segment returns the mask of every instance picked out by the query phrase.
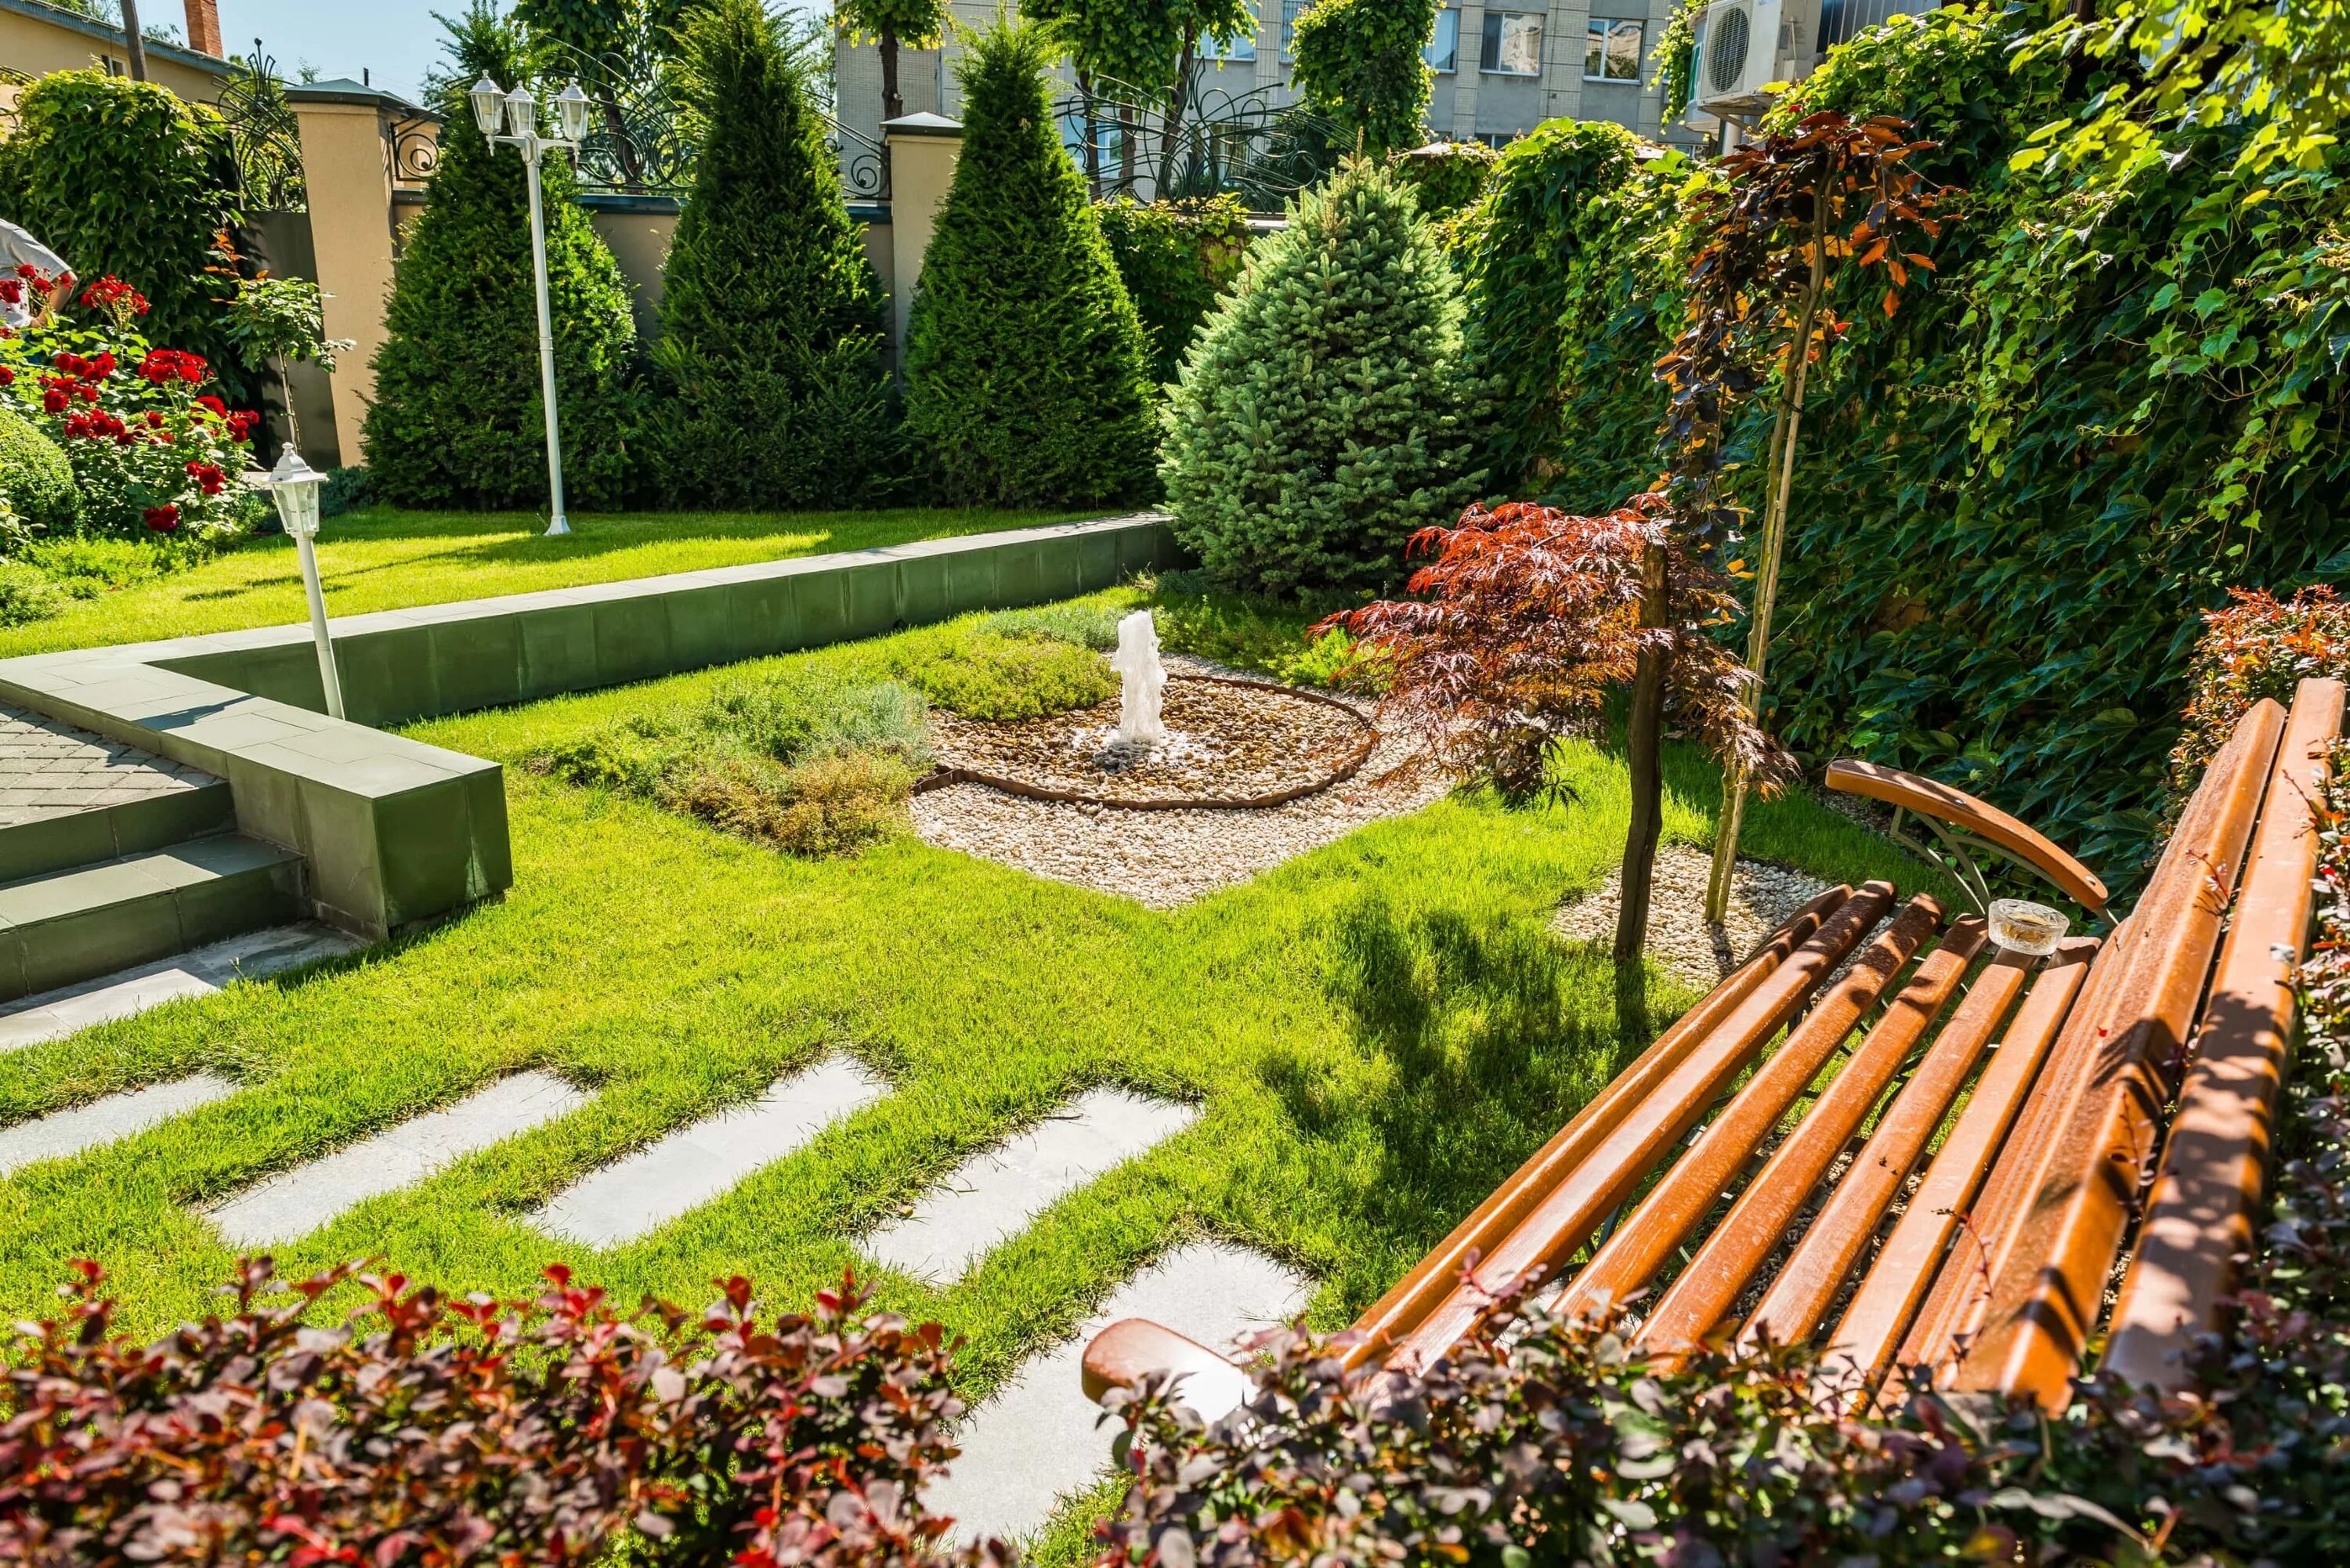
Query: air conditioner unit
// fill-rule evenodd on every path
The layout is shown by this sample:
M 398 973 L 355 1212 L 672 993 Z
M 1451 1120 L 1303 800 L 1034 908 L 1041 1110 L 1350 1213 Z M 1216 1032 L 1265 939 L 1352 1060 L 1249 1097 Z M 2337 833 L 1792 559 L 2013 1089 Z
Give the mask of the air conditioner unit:
M 1762 90 L 1768 83 L 1792 81 L 1808 73 L 1814 60 L 1821 0 L 1714 0 L 1702 19 L 1694 59 L 1693 109 L 1720 119 L 1746 119 L 1766 109 L 1773 96 Z

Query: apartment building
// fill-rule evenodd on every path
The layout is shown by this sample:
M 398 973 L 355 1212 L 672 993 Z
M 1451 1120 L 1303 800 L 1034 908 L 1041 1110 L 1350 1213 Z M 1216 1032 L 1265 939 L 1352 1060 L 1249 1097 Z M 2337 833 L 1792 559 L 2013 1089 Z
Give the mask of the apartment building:
M 1428 119 L 1438 139 L 1502 145 L 1551 118 L 1613 120 L 1649 137 L 1694 144 L 1695 135 L 1686 128 L 1660 126 L 1661 95 L 1652 53 L 1677 0 L 1516 0 L 1513 6 L 1451 0 L 1439 15 L 1425 54 L 1435 74 Z M 1262 96 L 1275 106 L 1293 101 L 1290 47 L 1295 22 L 1311 0 L 1261 0 L 1254 36 L 1212 42 L 1201 85 L 1203 98 Z M 878 48 L 837 43 L 837 115 L 845 129 L 868 140 L 878 136 L 882 112 Z M 959 119 L 960 97 L 952 74 L 959 44 L 951 36 L 942 49 L 900 51 L 900 92 L 907 113 L 935 112 Z M 952 0 L 955 25 L 974 30 L 993 21 L 995 0 Z

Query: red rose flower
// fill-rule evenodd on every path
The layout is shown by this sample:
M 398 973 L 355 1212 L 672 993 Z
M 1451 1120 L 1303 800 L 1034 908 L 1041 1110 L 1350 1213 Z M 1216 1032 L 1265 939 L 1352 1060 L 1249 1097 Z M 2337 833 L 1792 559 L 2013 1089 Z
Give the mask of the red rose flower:
M 197 406 L 224 420 L 228 417 L 228 411 L 224 402 L 217 395 L 206 394 L 196 399 Z
M 13 368 L 0 364 L 0 387 L 11 386 L 16 379 L 16 373 Z
M 151 429 L 162 429 L 165 418 L 160 410 L 148 410 L 144 416 L 145 422 Z
M 52 386 L 45 389 L 43 396 L 43 405 L 45 411 L 53 414 L 63 412 L 68 408 L 69 400 L 66 392 L 60 388 Z
M 142 514 L 146 526 L 154 532 L 166 533 L 175 531 L 179 525 L 180 514 L 176 504 L 165 504 L 161 505 L 146 509 Z
M 118 367 L 118 362 L 111 350 L 102 350 L 94 360 L 88 361 L 82 374 L 88 379 L 104 379 L 110 377 Z
M 246 440 L 252 431 L 260 422 L 261 416 L 256 412 L 238 410 L 228 416 L 228 425 L 232 439 L 241 441 Z

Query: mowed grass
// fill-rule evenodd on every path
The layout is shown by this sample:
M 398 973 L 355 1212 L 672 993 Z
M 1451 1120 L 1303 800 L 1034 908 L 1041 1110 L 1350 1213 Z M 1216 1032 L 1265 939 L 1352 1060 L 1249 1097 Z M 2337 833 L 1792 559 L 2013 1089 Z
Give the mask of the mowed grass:
M 235 1079 L 240 1094 L 131 1139 L 0 1179 L 0 1312 L 38 1316 L 72 1257 L 103 1262 L 131 1327 L 147 1332 L 205 1309 L 233 1260 L 200 1207 L 527 1066 L 558 1073 L 594 1095 L 587 1107 L 359 1208 L 278 1254 L 288 1272 L 362 1257 L 455 1290 L 523 1293 L 558 1258 L 629 1303 L 646 1292 L 698 1306 L 724 1275 L 751 1275 L 771 1306 L 796 1305 L 862 1262 L 856 1239 L 913 1202 L 962 1160 L 1099 1084 L 1200 1105 L 1191 1128 L 1057 1205 L 942 1290 L 883 1272 L 879 1302 L 966 1335 L 962 1377 L 974 1398 L 1074 1326 L 1152 1255 L 1211 1232 L 1264 1250 L 1319 1282 L 1309 1321 L 1341 1327 L 1451 1226 L 1695 995 L 1663 975 L 1648 976 L 1644 1018 L 1620 1018 L 1605 952 L 1562 944 L 1546 928 L 1560 899 L 1598 886 L 1618 859 L 1628 809 L 1621 759 L 1582 743 L 1560 758 L 1570 803 L 1514 809 L 1467 794 L 1371 828 L 1171 914 L 898 838 L 848 860 L 791 860 L 632 800 L 537 776 L 521 760 L 621 719 L 697 703 L 720 684 L 785 662 L 873 670 L 888 650 L 878 641 L 417 726 L 419 739 L 505 761 L 516 883 L 507 897 L 414 939 L 279 982 L 251 984 L 0 1058 L 0 1125 L 201 1070 Z M 632 1149 L 838 1051 L 886 1077 L 892 1092 L 797 1152 L 635 1244 L 599 1253 L 556 1242 L 521 1218 L 555 1191 Z M 1746 851 L 1841 880 L 1888 875 L 1907 888 L 1937 879 L 1855 824 L 1797 796 L 1752 809 Z M 1720 783 L 1700 756 L 1672 753 L 1668 837 L 1705 846 Z M 1070 1555 L 1082 1521 L 1066 1511 L 1051 1539 Z
M 530 514 L 414 512 L 375 506 L 328 520 L 317 547 L 329 614 L 341 616 L 899 544 L 923 539 L 1067 522 L 1093 514 L 919 508 L 875 512 L 781 514 L 656 513 L 573 515 L 570 536 L 544 538 L 544 519 Z M 0 657 L 300 622 L 308 615 L 294 547 L 281 534 L 250 539 L 192 569 L 81 602 L 57 618 L 0 630 Z

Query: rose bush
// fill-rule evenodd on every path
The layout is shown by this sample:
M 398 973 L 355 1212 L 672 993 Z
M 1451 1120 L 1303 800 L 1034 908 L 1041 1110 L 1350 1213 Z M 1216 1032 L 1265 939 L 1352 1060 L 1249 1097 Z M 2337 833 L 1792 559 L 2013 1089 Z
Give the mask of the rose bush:
M 261 503 L 234 481 L 244 466 L 257 414 L 230 409 L 215 389 L 213 369 L 201 355 L 149 344 L 135 327 L 149 306 L 138 291 L 109 276 L 78 292 L 78 320 L 70 309 L 0 339 L 0 393 L 64 451 L 81 493 L 81 527 L 98 533 L 163 535 L 208 545 L 234 536 L 259 512 Z M 24 293 L 45 294 L 55 283 L 27 266 L 8 281 Z

